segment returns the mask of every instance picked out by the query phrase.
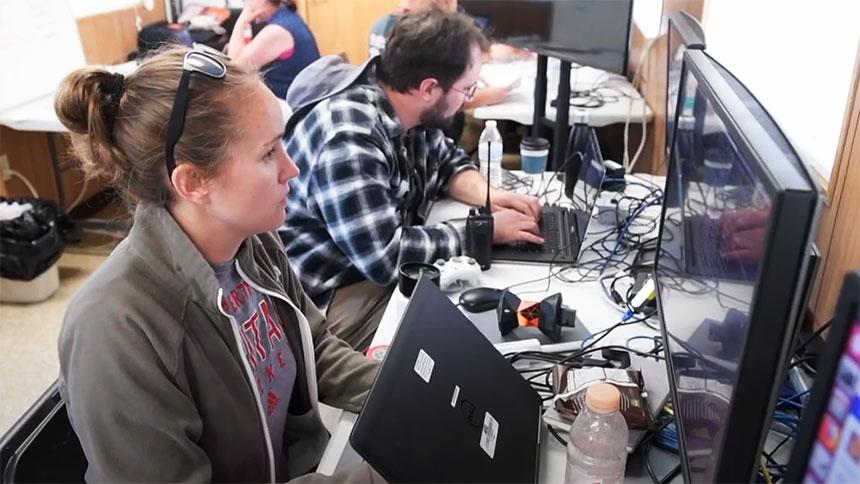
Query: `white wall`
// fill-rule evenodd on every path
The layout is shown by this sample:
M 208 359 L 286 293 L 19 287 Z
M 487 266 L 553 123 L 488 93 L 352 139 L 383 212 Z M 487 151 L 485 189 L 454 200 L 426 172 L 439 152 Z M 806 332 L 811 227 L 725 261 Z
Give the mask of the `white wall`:
M 662 10 L 662 0 L 634 0 L 633 6 L 632 19 L 634 23 L 638 26 L 643 35 L 647 39 L 653 39 L 660 35 L 660 26 Z
M 72 15 L 68 0 L 41 0 L 34 2 L 0 0 L 0 77 L 0 111 L 20 105 L 54 92 L 57 85 L 67 73 L 86 64 L 76 24 Z
M 830 176 L 841 131 L 860 35 L 860 0 L 709 0 L 703 21 L 708 53 L 727 68 L 747 86 L 772 115 L 804 159 L 826 179 Z

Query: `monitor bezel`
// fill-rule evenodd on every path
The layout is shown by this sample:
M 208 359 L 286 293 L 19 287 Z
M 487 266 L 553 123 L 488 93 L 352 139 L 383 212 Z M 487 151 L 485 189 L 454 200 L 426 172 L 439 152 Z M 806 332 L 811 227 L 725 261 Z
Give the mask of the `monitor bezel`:
M 824 352 L 818 362 L 817 373 L 810 396 L 802 413 L 800 425 L 785 477 L 785 482 L 802 482 L 808 468 L 809 459 L 831 394 L 836 373 L 848 339 L 851 333 L 854 321 L 860 314 L 860 271 L 854 271 L 846 274 L 839 297 L 832 325 L 829 330 Z
M 766 433 L 760 429 L 775 403 L 779 385 L 761 385 L 759 375 L 776 375 L 783 369 L 793 333 L 792 315 L 796 304 L 786 305 L 785 301 L 795 301 L 799 290 L 799 275 L 804 270 L 820 203 L 815 186 L 804 165 L 788 159 L 717 70 L 711 57 L 699 50 L 686 50 L 681 80 L 684 87 L 691 72 L 698 80 L 698 89 L 703 92 L 738 148 L 746 158 L 754 161 L 752 168 L 772 198 L 772 211 L 761 271 L 753 293 L 750 309 L 750 321 L 728 414 L 722 445 L 714 449 L 719 459 L 712 478 L 719 482 L 749 481 L 753 478 Z M 677 388 L 671 355 L 667 355 L 666 361 L 673 401 L 677 401 Z M 657 297 L 663 341 L 669 341 L 661 302 Z M 687 454 L 682 417 L 676 421 L 681 436 L 680 443 L 683 454 Z M 685 481 L 692 481 L 689 459 L 681 458 Z M 669 176 L 678 176 L 674 160 L 674 145 L 670 153 Z M 783 321 L 784 330 L 779 338 L 775 338 L 773 321 Z M 658 265 L 664 227 L 662 222 L 658 241 Z M 784 164 L 764 163 L 764 160 L 786 159 Z M 664 204 L 661 222 L 665 220 L 667 206 Z M 658 276 L 657 284 L 659 296 L 661 283 Z M 732 462 L 729 467 L 719 462 Z M 742 409 L 736 403 L 745 402 Z
M 672 13 L 669 17 L 668 22 L 674 25 L 681 35 L 681 39 L 687 49 L 693 49 L 706 50 L 706 44 L 704 31 L 699 21 L 689 13 L 684 11 L 679 11 Z

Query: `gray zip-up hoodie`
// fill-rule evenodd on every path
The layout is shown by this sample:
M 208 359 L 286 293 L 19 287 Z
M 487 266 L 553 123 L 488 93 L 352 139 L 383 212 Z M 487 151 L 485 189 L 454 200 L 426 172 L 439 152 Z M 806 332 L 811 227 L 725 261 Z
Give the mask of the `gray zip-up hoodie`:
M 142 206 L 136 210 L 133 230 L 71 300 L 60 335 L 61 393 L 89 463 L 87 481 L 195 481 L 268 482 L 274 480 L 273 452 L 286 452 L 290 478 L 314 469 L 329 438 L 319 418 L 317 400 L 355 412 L 364 401 L 378 366 L 329 333 L 320 314 L 290 270 L 278 235 L 266 233 L 251 237 L 241 245 L 236 261 L 239 274 L 248 284 L 271 297 L 297 362 L 297 375 L 286 424 L 283 448 L 273 448 L 267 437 L 263 405 L 244 356 L 240 337 L 231 320 L 220 311 L 221 291 L 212 269 L 165 208 Z
M 318 103 L 343 91 L 356 84 L 375 84 L 375 70 L 378 64 L 378 57 L 372 57 L 360 66 L 351 65 L 336 55 L 327 55 L 315 61 L 300 72 L 294 80 L 286 96 L 286 101 L 293 111 L 286 123 L 286 134 L 289 135 L 295 127 Z

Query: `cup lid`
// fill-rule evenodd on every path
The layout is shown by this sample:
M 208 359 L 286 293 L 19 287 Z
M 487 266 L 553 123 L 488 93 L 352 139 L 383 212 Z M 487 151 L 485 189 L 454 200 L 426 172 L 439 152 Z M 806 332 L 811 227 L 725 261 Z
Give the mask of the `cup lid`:
M 588 388 L 586 394 L 586 404 L 592 411 L 603 414 L 608 413 L 612 413 L 620 408 L 621 393 L 614 385 L 607 383 L 596 383 Z
M 399 271 L 402 276 L 411 278 L 417 281 L 423 274 L 431 278 L 439 277 L 441 273 L 437 267 L 432 264 L 421 262 L 405 262 L 400 265 Z
M 524 137 L 521 142 L 521 147 L 527 149 L 540 150 L 549 148 L 550 144 L 548 140 L 544 138 L 540 138 Z

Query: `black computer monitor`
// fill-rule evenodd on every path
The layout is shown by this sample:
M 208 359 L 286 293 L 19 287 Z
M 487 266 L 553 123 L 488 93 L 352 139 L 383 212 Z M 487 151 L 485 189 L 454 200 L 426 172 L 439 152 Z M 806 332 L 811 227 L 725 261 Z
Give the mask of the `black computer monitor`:
M 460 0 L 459 5 L 488 31 L 493 40 L 528 49 L 588 66 L 626 76 L 633 0 Z
M 846 275 L 833 321 L 828 333 L 826 348 L 819 361 L 814 386 L 802 415 L 800 427 L 786 476 L 785 482 L 856 482 L 858 478 L 857 470 L 860 459 L 860 272 L 855 271 Z
M 678 203 L 664 203 L 656 269 L 659 307 L 676 421 L 679 431 L 685 481 L 750 482 L 759 461 L 764 435 L 762 428 L 774 406 L 780 381 L 774 377 L 782 371 L 794 331 L 799 297 L 821 196 L 808 172 L 774 122 L 737 79 L 701 50 L 685 51 L 681 89 L 696 93 L 695 122 L 702 125 L 704 136 L 695 141 L 683 139 L 680 129 L 673 141 L 665 192 Z M 712 160 L 703 179 L 691 178 L 685 165 L 695 161 L 694 150 L 707 151 Z
M 694 105 L 693 93 L 679 97 L 683 59 L 683 53 L 688 49 L 704 50 L 706 48 L 704 32 L 700 23 L 688 13 L 680 11 L 671 14 L 668 20 L 667 42 L 666 107 L 666 133 L 665 140 L 667 158 L 671 147 L 674 130 L 676 112 L 680 111 L 683 117 L 681 122 L 691 119 L 693 115 L 692 109 Z

